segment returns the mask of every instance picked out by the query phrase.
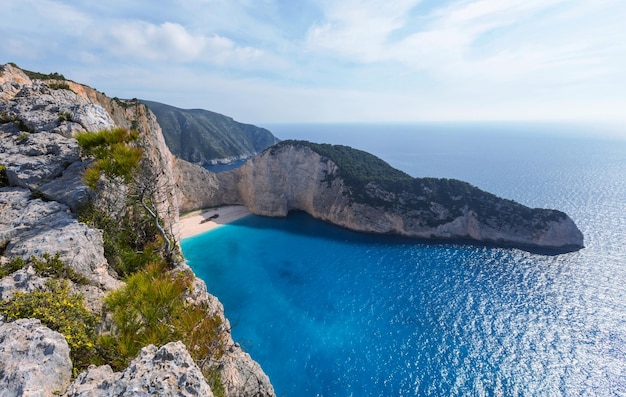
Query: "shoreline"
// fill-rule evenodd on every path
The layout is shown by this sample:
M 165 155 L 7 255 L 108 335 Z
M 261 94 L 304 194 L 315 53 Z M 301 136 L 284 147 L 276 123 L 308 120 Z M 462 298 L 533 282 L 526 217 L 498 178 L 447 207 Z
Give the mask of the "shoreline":
M 202 209 L 191 212 L 184 215 L 180 216 L 179 223 L 180 227 L 179 232 L 179 238 L 180 240 L 194 236 L 214 229 L 249 215 L 252 213 L 246 207 L 238 206 L 226 206 Z

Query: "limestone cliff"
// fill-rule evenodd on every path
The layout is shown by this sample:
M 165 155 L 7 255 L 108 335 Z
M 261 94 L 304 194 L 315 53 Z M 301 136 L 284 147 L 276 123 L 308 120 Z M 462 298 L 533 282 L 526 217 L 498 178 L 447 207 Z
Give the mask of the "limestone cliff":
M 69 81 L 32 79 L 19 68 L 9 64 L 0 66 L 0 267 L 10 259 L 38 257 L 45 253 L 55 254 L 74 271 L 88 280 L 84 285 L 71 283 L 72 291 L 84 294 L 87 308 L 98 314 L 105 313 L 102 300 L 107 293 L 124 285 L 105 258 L 103 232 L 78 220 L 78 210 L 93 199 L 97 208 L 115 208 L 132 192 L 122 184 L 109 184 L 96 198 L 84 182 L 83 173 L 93 160 L 82 155 L 74 136 L 81 132 L 91 132 L 118 127 L 137 130 L 140 138 L 135 143 L 143 152 L 139 173 L 153 183 L 153 201 L 160 222 L 168 236 L 177 236 L 179 205 L 174 174 L 178 161 L 168 150 L 155 116 L 142 104 L 135 100 L 126 101 L 109 98 L 92 88 Z M 14 357 L 19 366 L 5 367 L 0 372 L 0 383 L 8 394 L 29 390 L 35 395 L 61 394 L 68 390 L 70 395 L 86 395 L 104 385 L 116 395 L 129 395 L 141 391 L 142 395 L 179 395 L 181 386 L 191 395 L 211 395 L 211 390 L 197 370 L 191 377 L 189 355 L 181 344 L 169 345 L 160 350 L 150 346 L 133 362 L 132 368 L 117 374 L 104 367 L 91 368 L 70 387 L 71 365 L 65 365 L 58 376 L 49 371 L 43 379 L 25 376 L 19 367 L 26 365 L 37 367 L 37 355 L 25 358 L 19 356 L 22 342 L 17 343 L 3 337 L 0 341 L 0 351 L 7 357 Z M 206 316 L 219 315 L 226 325 L 220 338 L 227 348 L 218 364 L 225 396 L 273 396 L 274 392 L 268 378 L 257 364 L 232 339 L 228 322 L 223 316 L 223 308 L 217 299 L 209 294 L 203 282 L 196 278 L 186 296 L 187 303 L 207 308 Z M 2 332 L 19 328 L 25 335 L 20 340 L 35 340 L 44 334 L 60 345 L 48 348 L 40 342 L 37 346 L 50 362 L 67 362 L 67 343 L 62 335 L 34 323 L 7 323 L 0 317 Z M 10 299 L 14 293 L 45 289 L 48 276 L 39 274 L 29 265 L 0 278 L 0 300 Z M 172 272 L 191 272 L 179 254 L 173 258 L 178 267 Z M 108 330 L 110 319 L 104 317 L 102 327 Z M 120 217 L 126 216 L 120 206 Z M 42 389 L 44 382 L 49 388 Z
M 243 204 L 254 213 L 269 216 L 284 216 L 291 210 L 302 210 L 319 219 L 361 232 L 387 233 L 422 239 L 449 241 L 460 241 L 516 247 L 546 253 L 561 253 L 583 248 L 583 236 L 571 219 L 560 211 L 529 208 L 509 200 L 502 199 L 460 181 L 428 178 L 413 178 L 389 166 L 374 156 L 350 148 L 293 141 L 286 141 L 267 150 L 238 169 L 230 172 L 214 174 L 185 165 L 187 172 L 177 178 L 185 181 L 180 204 L 185 210 L 207 206 L 226 204 Z M 202 186 L 212 187 L 203 191 Z

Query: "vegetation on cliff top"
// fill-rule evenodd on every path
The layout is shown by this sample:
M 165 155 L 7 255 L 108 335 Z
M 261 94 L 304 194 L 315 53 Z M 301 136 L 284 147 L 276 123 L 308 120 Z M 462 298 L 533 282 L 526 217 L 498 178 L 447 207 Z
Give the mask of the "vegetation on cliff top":
M 142 151 L 133 144 L 138 138 L 138 132 L 119 129 L 79 134 L 77 139 L 84 153 L 93 160 L 84 177 L 92 189 L 92 202 L 80 211 L 80 220 L 102 230 L 107 261 L 125 280 L 126 285 L 106 295 L 101 319 L 87 309 L 83 295 L 76 292 L 76 286 L 90 282 L 61 260 L 59 254 L 28 258 L 16 257 L 0 265 L 0 278 L 29 266 L 39 275 L 46 278 L 44 289 L 27 292 L 15 292 L 11 299 L 0 301 L 0 313 L 10 321 L 22 318 L 37 318 L 46 326 L 64 335 L 69 347 L 75 375 L 92 364 L 110 364 L 115 371 L 123 370 L 142 348 L 150 344 L 161 346 L 174 341 L 182 340 L 192 357 L 202 371 L 216 396 L 223 395 L 224 389 L 220 374 L 219 361 L 228 347 L 226 343 L 228 331 L 219 314 L 209 312 L 209 307 L 188 300 L 194 277 L 190 271 L 173 270 L 177 263 L 160 225 L 151 196 L 156 191 L 146 188 L 155 180 L 148 163 L 143 163 Z M 100 334 L 101 328 L 110 332 Z
M 46 80 L 66 80 L 65 76 L 56 72 L 48 74 L 41 73 L 39 72 L 35 72 L 21 68 L 16 63 L 10 62 L 9 64 L 14 67 L 19 69 L 31 79 Z
M 86 132 L 77 134 L 75 137 L 83 151 L 87 154 L 95 157 L 96 161 L 86 170 L 85 176 L 85 180 L 87 184 L 92 190 L 96 190 L 98 181 L 102 173 L 111 178 L 121 178 L 124 183 L 130 183 L 134 172 L 138 165 L 142 155 L 141 149 L 131 146 L 130 143 L 138 140 L 138 132 L 121 128 L 115 128 L 117 129 L 105 130 L 95 133 Z
M 29 292 L 15 292 L 10 300 L 0 301 L 0 312 L 10 321 L 22 318 L 37 318 L 47 327 L 64 335 L 69 346 L 75 375 L 90 364 L 103 364 L 103 360 L 97 352 L 97 340 L 95 328 L 97 323 L 97 317 L 85 307 L 83 295 L 71 291 L 70 285 L 67 280 L 50 278 L 46 282 L 46 290 L 36 290 Z
M 475 187 L 468 183 L 454 179 L 424 178 L 414 178 L 403 172 L 394 168 L 379 158 L 369 153 L 346 146 L 314 143 L 304 141 L 288 140 L 283 141 L 269 149 L 273 153 L 281 148 L 289 146 L 306 147 L 335 163 L 339 169 L 336 175 L 327 175 L 323 182 L 331 183 L 335 177 L 340 177 L 348 188 L 351 201 L 385 209 L 393 209 L 402 213 L 419 213 L 423 226 L 433 227 L 450 222 L 470 209 L 485 223 L 495 225 L 505 223 L 515 225 L 529 224 L 538 229 L 545 228 L 548 221 L 557 221 L 564 218 L 565 214 L 557 210 L 532 209 L 510 200 L 503 199 Z
M 342 179 L 351 185 L 355 184 L 364 185 L 371 182 L 388 183 L 393 183 L 411 181 L 413 178 L 409 175 L 401 171 L 394 168 L 381 159 L 367 152 L 342 145 L 321 144 L 303 141 L 288 140 L 280 143 L 275 147 L 291 145 L 296 145 L 306 146 L 319 154 L 332 160 L 339 168 Z

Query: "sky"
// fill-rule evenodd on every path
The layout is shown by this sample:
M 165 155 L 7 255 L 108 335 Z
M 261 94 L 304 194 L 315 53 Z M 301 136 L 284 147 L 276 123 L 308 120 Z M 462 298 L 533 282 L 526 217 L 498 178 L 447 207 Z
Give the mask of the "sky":
M 626 122 L 626 0 L 169 0 L 149 1 L 117 0 L 1 0 L 0 63 L 14 62 L 25 69 L 46 73 L 57 72 L 70 79 L 94 87 L 112 97 L 149 99 L 178 107 L 208 109 L 250 123 L 311 122 L 403 122 L 488 120 L 583 121 Z

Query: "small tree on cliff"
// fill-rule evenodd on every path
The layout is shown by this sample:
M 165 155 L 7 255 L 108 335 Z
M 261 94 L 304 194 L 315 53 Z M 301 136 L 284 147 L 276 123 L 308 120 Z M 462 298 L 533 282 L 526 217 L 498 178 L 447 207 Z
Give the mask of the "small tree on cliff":
M 85 181 L 92 191 L 92 198 L 89 205 L 81 211 L 83 220 L 102 230 L 104 234 L 105 254 L 110 265 L 123 275 L 127 275 L 160 258 L 159 250 L 163 251 L 167 260 L 171 263 L 174 247 L 171 230 L 166 230 L 158 211 L 160 193 L 165 187 L 154 169 L 144 158 L 142 151 L 135 143 L 139 138 L 139 132 L 119 128 L 93 133 L 78 133 L 76 138 L 84 153 L 95 159 L 85 171 Z

